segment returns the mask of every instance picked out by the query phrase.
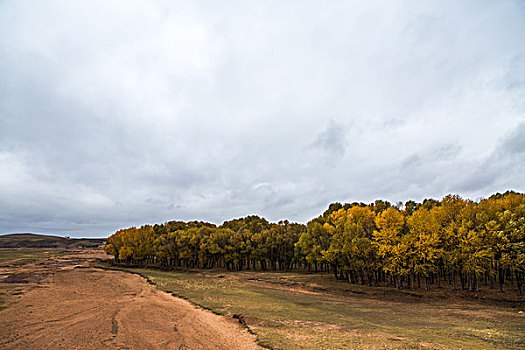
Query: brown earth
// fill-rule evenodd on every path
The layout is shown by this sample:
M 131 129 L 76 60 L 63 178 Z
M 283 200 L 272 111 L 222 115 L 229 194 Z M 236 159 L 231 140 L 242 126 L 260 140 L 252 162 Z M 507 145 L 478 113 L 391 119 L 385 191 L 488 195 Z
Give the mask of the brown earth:
M 260 349 L 255 342 L 255 337 L 242 328 L 238 322 L 195 307 L 186 301 L 155 289 L 139 276 L 117 271 L 110 271 L 89 267 L 89 261 L 101 253 L 77 255 L 58 259 L 46 258 L 32 264 L 0 269 L 0 286 L 17 287 L 19 291 L 8 298 L 6 308 L 0 311 L 0 348 L 5 349 L 206 349 Z
M 91 248 L 102 247 L 105 243 L 106 239 L 98 238 L 67 238 L 59 236 L 47 235 L 28 233 L 17 233 L 11 234 L 0 235 L 0 248 L 69 248 L 67 249 L 76 248 Z

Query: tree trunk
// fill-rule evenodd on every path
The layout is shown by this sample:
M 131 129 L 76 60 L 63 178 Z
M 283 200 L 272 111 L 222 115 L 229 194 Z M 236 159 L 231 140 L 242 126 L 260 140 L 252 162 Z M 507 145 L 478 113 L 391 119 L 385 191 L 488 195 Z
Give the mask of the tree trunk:
M 499 283 L 500 287 L 500 292 L 503 292 L 504 276 L 504 272 L 503 268 L 499 267 L 498 270 Z
M 336 281 L 339 280 L 337 265 L 338 264 L 332 264 L 333 270 L 332 268 Z
M 521 273 L 516 270 L 515 269 L 515 273 L 516 281 L 518 289 L 519 295 L 522 295 L 522 286 Z

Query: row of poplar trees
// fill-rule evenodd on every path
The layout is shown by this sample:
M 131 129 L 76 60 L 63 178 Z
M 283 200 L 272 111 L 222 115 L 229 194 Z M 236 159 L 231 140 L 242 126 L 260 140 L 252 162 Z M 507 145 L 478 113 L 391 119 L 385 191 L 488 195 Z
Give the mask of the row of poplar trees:
M 285 221 L 270 223 L 262 217 L 254 216 L 228 221 L 219 226 L 210 223 L 173 221 L 158 225 L 148 225 L 120 230 L 108 238 L 105 250 L 121 263 L 207 268 L 278 270 L 305 269 L 312 271 L 331 271 L 336 279 L 373 286 L 394 286 L 398 288 L 426 288 L 448 284 L 455 288 L 478 290 L 481 284 L 502 290 L 507 282 L 516 287 L 521 295 L 525 272 L 525 194 L 507 192 L 476 202 L 449 194 L 440 201 L 428 199 L 420 203 L 410 201 L 393 205 L 380 199 L 373 203 L 331 204 L 323 214 L 304 225 Z

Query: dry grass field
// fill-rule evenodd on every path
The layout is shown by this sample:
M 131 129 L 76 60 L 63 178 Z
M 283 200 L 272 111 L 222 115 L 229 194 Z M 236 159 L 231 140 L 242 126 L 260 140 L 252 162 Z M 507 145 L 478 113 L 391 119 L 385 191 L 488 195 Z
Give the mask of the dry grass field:
M 198 305 L 224 316 L 240 315 L 250 330 L 257 334 L 260 344 L 273 349 L 479 349 L 523 349 L 525 345 L 525 324 L 524 303 L 518 300 L 499 302 L 470 299 L 465 296 L 452 296 L 441 293 L 427 295 L 417 292 L 359 286 L 334 281 L 331 275 L 319 274 L 268 272 L 183 271 L 163 271 L 139 268 L 125 269 L 145 276 L 160 289 L 185 298 Z

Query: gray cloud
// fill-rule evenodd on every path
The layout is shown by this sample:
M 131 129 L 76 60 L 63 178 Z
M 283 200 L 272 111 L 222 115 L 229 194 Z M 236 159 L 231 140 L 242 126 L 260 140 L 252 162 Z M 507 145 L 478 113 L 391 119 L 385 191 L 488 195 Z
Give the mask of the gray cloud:
M 444 167 L 447 168 L 452 164 L 457 164 L 455 161 L 461 150 L 461 146 L 455 143 L 439 144 L 427 150 L 420 150 L 401 161 L 398 174 L 399 178 L 397 185 L 401 187 L 406 186 L 423 189 L 427 189 L 432 187 L 437 188 L 443 188 L 447 182 L 451 181 L 450 172 L 439 170 Z M 446 169 L 454 171 L 458 169 Z
M 134 0 L 114 3 L 98 2 L 74 3 L 60 1 L 0 2 L 0 232 L 36 231 L 91 236 L 107 235 L 120 227 L 178 219 L 196 219 L 217 222 L 249 214 L 260 214 L 272 220 L 287 219 L 305 221 L 317 215 L 332 201 L 370 201 L 380 197 L 392 201 L 438 197 L 453 191 L 472 199 L 508 188 L 523 191 L 523 150 L 525 110 L 523 75 L 525 16 L 521 2 L 440 1 L 419 3 L 381 1 L 364 4 L 354 1 L 325 4 L 318 2 L 241 2 L 186 1 L 174 2 Z
M 432 156 L 433 160 L 442 160 L 444 161 L 449 160 L 457 156 L 460 152 L 462 147 L 458 144 L 450 143 L 452 144 L 446 144 L 439 147 L 432 152 Z
M 521 158 L 525 152 L 525 122 L 521 122 L 512 132 L 509 136 L 505 138 L 502 144 L 496 151 L 498 154 L 498 156 L 504 156 L 508 155 L 512 156 L 517 155 Z
M 469 172 L 468 176 L 460 181 L 460 188 L 467 191 L 478 190 L 485 190 L 491 188 L 497 188 L 500 192 L 508 188 L 519 188 L 524 183 L 525 179 L 525 122 L 522 122 L 504 137 L 489 156 L 479 166 L 475 167 L 473 171 Z
M 322 151 L 331 158 L 336 157 L 341 157 L 345 154 L 346 148 L 346 132 L 344 126 L 340 124 L 333 120 L 330 120 L 328 124 L 324 130 L 319 133 L 314 141 L 309 146 L 314 149 L 318 149 Z

